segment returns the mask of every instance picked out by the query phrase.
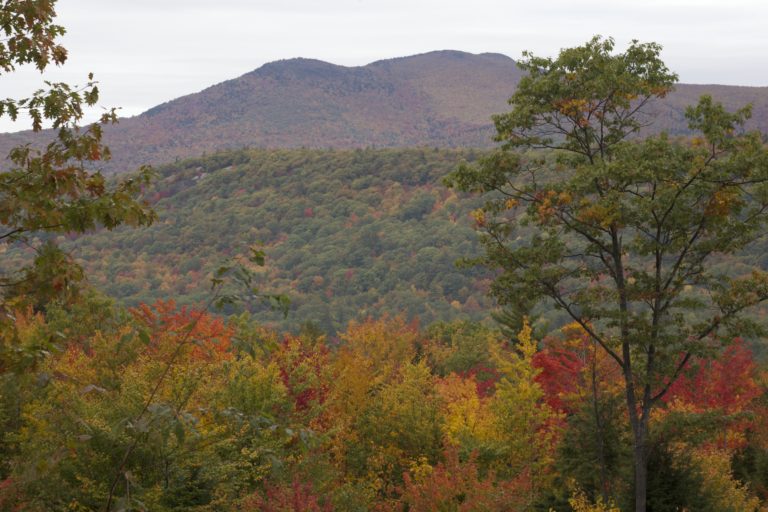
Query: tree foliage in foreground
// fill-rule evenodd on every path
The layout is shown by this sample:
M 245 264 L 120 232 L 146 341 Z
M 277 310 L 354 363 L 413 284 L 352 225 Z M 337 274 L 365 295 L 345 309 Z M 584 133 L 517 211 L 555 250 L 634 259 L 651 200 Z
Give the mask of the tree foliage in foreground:
M 768 275 L 758 268 L 746 275 L 726 275 L 713 269 L 716 257 L 738 253 L 763 234 L 768 206 L 768 154 L 759 133 L 744 133 L 742 126 L 750 114 L 749 107 L 730 114 L 706 95 L 685 113 L 695 137 L 673 140 L 664 134 L 638 141 L 637 133 L 653 119 L 646 117 L 645 107 L 671 91 L 676 78 L 659 58 L 660 45 L 633 42 L 624 53 L 613 54 L 614 41 L 595 38 L 582 46 L 561 51 L 557 58 L 541 58 L 528 54 L 520 66 L 528 73 L 511 99 L 512 112 L 495 117 L 501 149 L 474 165 L 464 165 L 448 181 L 459 189 L 490 194 L 486 203 L 476 214 L 487 254 L 477 262 L 502 270 L 492 289 L 502 304 L 525 300 L 544 301 L 566 312 L 622 370 L 626 410 L 633 434 L 636 511 L 646 511 L 647 467 L 653 452 L 651 421 L 653 413 L 692 357 L 708 354 L 719 347 L 727 333 L 752 333 L 758 326 L 740 322 L 747 310 L 768 298 Z M 552 149 L 551 158 L 520 154 L 516 149 Z
M 0 377 L 0 509 L 38 511 L 93 510 L 210 511 L 214 510 L 349 511 L 605 510 L 631 502 L 632 455 L 626 444 L 632 435 L 620 405 L 622 376 L 579 327 L 573 324 L 537 344 L 526 325 L 515 344 L 482 325 L 459 322 L 423 332 L 400 317 L 351 323 L 342 335 L 343 344 L 337 345 L 316 334 L 282 335 L 264 329 L 246 315 L 226 319 L 165 301 L 123 312 L 103 302 L 91 300 L 91 315 L 51 309 L 48 313 L 17 310 L 18 337 L 31 348 L 57 331 L 72 341 L 63 352 L 50 354 L 32 371 Z M 756 474 L 736 479 L 754 467 L 742 461 L 742 454 L 763 452 L 768 445 L 761 433 L 767 417 L 757 367 L 742 343 L 720 354 L 692 359 L 686 378 L 666 394 L 668 407 L 652 418 L 657 442 L 650 461 L 655 477 L 648 489 L 653 510 L 756 511 L 768 478 Z M 690 392 L 697 382 L 717 382 L 718 399 Z M 602 455 L 607 471 L 599 470 Z

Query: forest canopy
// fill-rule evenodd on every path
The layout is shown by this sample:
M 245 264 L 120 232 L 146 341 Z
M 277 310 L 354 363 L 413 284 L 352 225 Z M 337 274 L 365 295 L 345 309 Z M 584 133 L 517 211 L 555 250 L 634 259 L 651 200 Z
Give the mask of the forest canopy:
M 621 54 L 610 39 L 595 38 L 552 59 L 525 54 L 523 76 L 508 113 L 496 116 L 497 150 L 243 150 L 223 152 L 108 181 L 98 170 L 110 152 L 101 142 L 101 123 L 81 128 L 82 109 L 99 101 L 92 76 L 84 89 L 56 83 L 26 98 L 0 101 L 0 116 L 27 111 L 37 132 L 47 121 L 57 129 L 50 146 L 16 148 L 0 174 L 0 240 L 3 271 L 0 311 L 0 510 L 49 511 L 477 512 L 514 511 L 613 512 L 624 510 L 740 512 L 764 510 L 768 501 L 768 373 L 755 352 L 765 344 L 758 306 L 768 297 L 761 238 L 768 206 L 768 153 L 761 135 L 742 130 L 750 110 L 729 112 L 707 96 L 686 111 L 693 137 L 642 136 L 644 106 L 670 92 L 677 77 L 660 61 L 658 44 L 634 42 Z M 4 0 L 0 14 L 0 68 L 5 74 L 28 62 L 42 70 L 67 60 L 52 0 Z M 293 299 L 293 332 L 282 332 L 269 305 L 287 306 L 283 292 Z M 496 312 L 487 291 L 503 306 Z M 100 123 L 116 121 L 113 110 Z M 478 246 L 473 228 L 484 233 Z

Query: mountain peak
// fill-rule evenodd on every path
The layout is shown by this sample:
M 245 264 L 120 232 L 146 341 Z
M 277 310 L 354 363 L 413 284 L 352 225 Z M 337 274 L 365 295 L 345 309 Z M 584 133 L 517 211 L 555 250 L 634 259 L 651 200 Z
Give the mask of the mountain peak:
M 335 76 L 347 69 L 343 66 L 338 65 L 316 59 L 306 58 L 299 57 L 299 58 L 284 59 L 267 63 L 247 75 L 269 76 L 277 79 L 322 77 L 326 78 Z
M 514 64 L 514 60 L 507 56 L 496 53 L 483 53 L 477 54 L 461 51 L 448 49 L 444 49 L 407 56 L 384 59 L 372 62 L 368 66 L 376 67 L 402 63 L 443 62 L 454 62 L 458 63 L 483 62 L 495 61 L 497 63 L 504 65 Z

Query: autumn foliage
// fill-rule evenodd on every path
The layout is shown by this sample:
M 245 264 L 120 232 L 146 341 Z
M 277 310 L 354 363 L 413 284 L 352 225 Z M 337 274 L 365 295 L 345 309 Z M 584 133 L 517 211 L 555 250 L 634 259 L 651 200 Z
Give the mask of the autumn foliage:
M 678 402 L 692 407 L 699 412 L 710 410 L 720 410 L 726 413 L 734 413 L 747 410 L 757 397 L 763 393 L 756 379 L 757 366 L 751 351 L 742 339 L 737 339 L 717 356 L 709 358 L 699 358 L 689 363 L 684 374 L 673 383 L 664 399 L 668 403 Z
M 222 318 L 216 317 L 206 312 L 184 306 L 178 308 L 174 300 L 164 301 L 157 300 L 152 306 L 142 304 L 130 311 L 138 324 L 146 329 L 149 334 L 149 350 L 159 353 L 186 343 L 192 346 L 190 355 L 192 359 L 210 360 L 227 356 L 230 351 L 230 339 L 233 334 L 233 330 L 226 326 Z
M 25 425 L 0 444 L 6 455 L 0 498 L 6 510 L 51 510 L 66 504 L 97 509 L 122 457 L 129 453 L 116 488 L 116 504 L 136 499 L 152 510 L 195 510 L 336 511 L 358 509 L 385 511 L 463 511 L 528 510 L 534 506 L 562 507 L 554 510 L 604 510 L 622 497 L 621 422 L 622 409 L 609 406 L 623 391 L 615 366 L 591 345 L 581 328 L 569 324 L 538 343 L 527 324 L 515 340 L 504 339 L 498 332 L 458 322 L 425 331 L 400 316 L 355 322 L 333 343 L 317 333 L 276 335 L 244 317 L 225 318 L 196 309 L 161 301 L 131 309 L 130 314 L 86 326 L 53 315 L 19 311 L 17 329 L 19 346 L 35 346 L 54 329 L 78 334 L 75 342 L 40 360 L 37 371 L 46 378 L 45 391 L 12 395 L 6 378 L 3 390 L 2 428 Z M 744 451 L 762 450 L 763 387 L 755 360 L 745 342 L 738 339 L 716 356 L 691 360 L 684 373 L 670 389 L 654 423 L 672 457 L 696 477 L 698 493 L 707 493 L 713 503 L 737 502 L 747 511 L 757 499 L 735 471 L 711 471 L 735 463 Z M 605 464 L 614 469 L 603 486 L 579 472 L 578 467 L 594 468 L 602 442 Z M 577 432 L 583 442 L 574 452 L 571 432 Z M 39 468 L 31 478 L 28 465 Z
M 388 151 L 241 151 L 166 167 L 163 181 L 148 191 L 151 169 L 112 183 L 89 167 L 109 156 L 99 123 L 81 130 L 82 107 L 95 105 L 99 93 L 92 79 L 81 89 L 51 82 L 28 98 L 0 100 L 0 116 L 28 112 L 35 132 L 48 120 L 57 130 L 55 142 L 38 151 L 28 144 L 10 151 L 11 170 L 0 172 L 0 253 L 11 272 L 0 280 L 0 511 L 58 511 L 469 512 L 534 511 L 615 512 L 635 504 L 638 511 L 758 512 L 768 503 L 767 377 L 750 349 L 762 346 L 723 335 L 723 325 L 752 325 L 739 315 L 768 298 L 768 275 L 757 271 L 738 278 L 712 274 L 705 260 L 715 254 L 729 256 L 762 234 L 768 205 L 768 155 L 759 134 L 736 134 L 750 115 L 749 108 L 731 114 L 705 96 L 685 116 L 702 137 L 680 142 L 664 136 L 637 143 L 631 139 L 645 124 L 635 116 L 646 101 L 670 93 L 675 77 L 658 58 L 659 44 L 633 42 L 626 54 L 612 55 L 614 40 L 595 37 L 584 47 L 563 51 L 556 61 L 528 55 L 510 114 L 495 117 L 501 149 L 460 167 L 449 180 L 462 191 L 496 191 L 494 199 L 458 207 L 459 193 L 435 187 L 439 164 L 477 158 L 472 150 L 442 152 L 420 149 L 403 152 L 414 169 L 403 170 Z M 157 217 L 140 196 L 145 193 L 159 204 L 174 205 L 181 195 L 207 229 L 175 231 L 185 214 L 162 217 L 165 236 L 125 242 L 174 255 L 170 264 L 151 266 L 144 256 L 105 263 L 99 275 L 121 287 L 121 296 L 201 298 L 199 284 L 208 282 L 206 242 L 235 262 L 212 272 L 213 289 L 204 306 L 179 305 L 170 298 L 126 309 L 87 286 L 84 272 L 56 243 L 93 229 L 152 224 Z M 12 72 L 17 64 L 63 64 L 67 52 L 54 41 L 65 31 L 53 23 L 55 0 L 7 0 L 0 15 L 7 40 L 0 42 L 0 72 Z M 502 271 L 476 284 L 454 271 L 449 248 L 468 215 L 486 234 L 487 258 Z M 261 277 L 302 294 L 302 314 L 323 324 L 306 323 L 299 333 L 281 333 L 254 320 L 253 311 L 268 319 L 268 305 L 286 306 L 285 296 L 262 293 Z M 503 330 L 466 319 L 421 327 L 413 312 L 436 318 L 481 318 L 480 294 L 489 288 L 512 312 L 500 316 Z M 286 266 L 281 272 L 266 268 L 262 250 L 250 249 L 254 270 L 241 264 L 227 238 L 235 232 L 252 241 L 264 235 Z M 540 341 L 530 317 L 537 302 L 566 311 L 574 323 L 564 325 L 560 316 Z M 552 161 L 508 153 L 515 146 L 571 152 Z M 278 190 L 291 189 L 290 202 L 258 210 Z M 525 233 L 511 240 L 513 216 L 523 209 Z M 328 247 L 306 245 L 307 232 L 325 232 Z M 223 196 L 190 201 L 213 181 Z M 411 315 L 385 314 L 388 296 Z M 285 83 L 280 64 L 259 75 Z M 209 211 L 232 205 L 225 219 Z M 411 288 L 403 290 L 394 274 L 405 276 Z M 302 177 L 334 177 L 311 185 Z M 236 295 L 227 278 L 246 288 Z M 365 186 L 377 192 L 357 200 Z M 116 121 L 111 109 L 101 123 Z M 229 315 L 212 313 L 215 304 Z
M 257 493 L 245 499 L 240 510 L 244 512 L 332 512 L 333 508 L 330 502 L 321 503 L 321 499 L 313 490 L 311 484 L 295 480 L 289 485 L 268 485 L 264 495 Z

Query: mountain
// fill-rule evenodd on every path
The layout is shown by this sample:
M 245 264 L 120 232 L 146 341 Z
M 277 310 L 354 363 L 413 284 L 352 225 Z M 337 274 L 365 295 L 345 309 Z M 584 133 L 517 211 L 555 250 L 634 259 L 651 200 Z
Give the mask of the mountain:
M 122 171 L 146 163 L 159 164 L 228 148 L 256 147 L 265 148 L 332 148 L 432 146 L 443 147 L 486 147 L 492 144 L 491 115 L 508 109 L 507 102 L 522 74 L 512 59 L 500 54 L 473 54 L 455 51 L 437 51 L 419 55 L 379 61 L 361 67 L 346 67 L 315 60 L 301 58 L 272 62 L 242 76 L 157 106 L 138 116 L 121 120 L 120 124 L 106 129 L 106 139 L 115 156 L 108 169 Z M 674 92 L 656 106 L 656 128 L 678 133 L 685 133 L 684 109 L 702 94 L 711 94 L 731 110 L 751 102 L 754 106 L 754 126 L 768 133 L 768 87 L 746 87 L 680 84 Z M 0 136 L 0 153 L 14 145 L 36 139 L 28 132 Z

